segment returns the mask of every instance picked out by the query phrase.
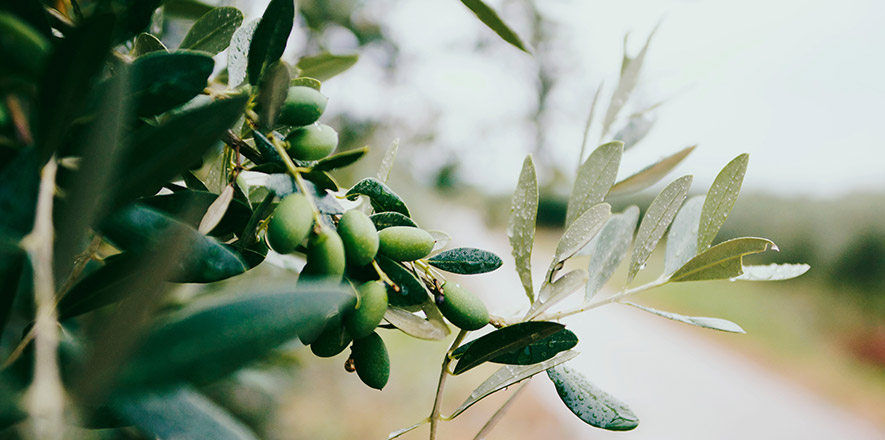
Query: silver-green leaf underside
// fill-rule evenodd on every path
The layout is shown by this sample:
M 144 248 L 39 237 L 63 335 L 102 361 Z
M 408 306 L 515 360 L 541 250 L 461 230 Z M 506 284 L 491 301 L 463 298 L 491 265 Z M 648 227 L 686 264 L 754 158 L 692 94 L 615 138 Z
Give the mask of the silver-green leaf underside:
M 810 266 L 806 264 L 771 264 L 767 265 L 757 265 L 743 266 L 742 269 L 744 273 L 736 278 L 737 280 L 756 281 L 777 281 L 791 279 L 800 276 L 809 270 Z
M 653 185 L 662 179 L 697 147 L 695 146 L 690 146 L 662 159 L 651 165 L 616 183 L 609 191 L 609 195 L 622 195 L 634 193 L 640 191 Z
M 668 275 L 674 272 L 697 254 L 697 242 L 698 226 L 705 196 L 701 195 L 688 198 L 677 214 L 669 230 L 667 237 L 664 275 Z
M 533 319 L 554 305 L 562 301 L 574 293 L 588 282 L 588 274 L 585 270 L 577 269 L 569 272 L 551 283 L 545 282 L 540 289 L 537 300 L 533 303 L 524 320 L 529 320 Z
M 599 146 L 588 158 L 579 169 L 568 203 L 566 219 L 566 227 L 571 225 L 573 221 L 591 207 L 603 201 L 611 186 L 615 182 L 623 150 L 623 142 L 616 141 Z
M 428 340 L 440 340 L 444 339 L 450 334 L 450 330 L 444 323 L 437 320 L 429 320 L 421 317 L 401 308 L 390 306 L 385 313 L 384 319 L 401 331 L 413 337 Z
M 699 224 L 697 250 L 703 251 L 709 248 L 730 213 L 739 194 L 748 163 L 749 155 L 745 153 L 740 155 L 734 159 L 721 170 L 714 181 L 706 197 Z
M 563 402 L 576 416 L 589 425 L 607 430 L 622 431 L 632 430 L 638 426 L 639 419 L 627 405 L 593 385 L 581 374 L 567 367 L 561 365 L 547 370 L 548 376 L 555 386 L 558 393 Z
M 386 183 L 388 179 L 397 155 L 399 144 L 399 140 L 397 137 L 391 144 L 386 151 L 378 170 L 377 177 L 378 180 Z
M 585 250 L 590 256 L 588 267 L 589 278 L 585 291 L 585 304 L 589 302 L 601 289 L 611 277 L 626 255 L 632 242 L 639 215 L 639 208 L 635 206 L 630 206 L 622 213 L 611 216 L 611 217 L 601 231 Z
M 642 268 L 664 234 L 685 199 L 692 180 L 692 176 L 683 176 L 664 188 L 652 202 L 646 212 L 638 229 L 627 279 L 628 284 L 632 281 L 638 272 Z
M 534 240 L 539 197 L 538 183 L 532 156 L 528 155 L 525 159 L 523 165 L 512 201 L 507 230 L 507 234 L 512 248 L 512 252 L 516 265 L 516 269 L 529 301 L 534 303 L 534 295 L 531 271 L 531 257 Z
M 704 317 L 697 317 L 685 316 L 659 310 L 643 306 L 629 302 L 624 303 L 644 311 L 672 320 L 704 328 L 734 333 L 746 333 L 740 326 L 730 321 L 718 318 Z
M 764 252 L 770 248 L 777 249 L 774 243 L 767 239 L 761 238 L 744 237 L 726 241 L 710 248 L 691 259 L 671 276 L 668 280 L 673 282 L 684 281 L 695 281 L 725 279 L 735 278 L 743 274 L 742 257 L 746 255 Z
M 641 69 L 651 41 L 657 29 L 657 26 L 649 35 L 644 46 L 635 58 L 629 58 L 626 53 L 627 36 L 625 36 L 624 43 L 624 56 L 619 81 L 603 120 L 602 136 L 606 135 L 623 107 L 629 98 L 638 82 Z
M 230 46 L 227 54 L 228 60 L 228 86 L 231 88 L 237 87 L 245 81 L 247 73 L 249 49 L 252 37 L 261 19 L 255 19 L 242 26 L 234 32 L 230 42 Z
M 552 281 L 556 273 L 561 267 L 562 263 L 573 256 L 590 242 L 602 228 L 611 215 L 611 206 L 607 203 L 600 203 L 587 210 L 568 227 L 561 237 L 556 249 L 544 282 Z

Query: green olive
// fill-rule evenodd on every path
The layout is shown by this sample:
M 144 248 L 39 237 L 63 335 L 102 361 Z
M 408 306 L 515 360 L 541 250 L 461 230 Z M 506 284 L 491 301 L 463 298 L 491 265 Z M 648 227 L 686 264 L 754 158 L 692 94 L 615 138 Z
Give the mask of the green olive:
M 311 350 L 317 357 L 332 357 L 342 352 L 350 343 L 352 339 L 344 327 L 335 323 L 329 322 L 323 331 L 310 345 Z
M 291 86 L 287 92 L 287 97 L 282 106 L 278 118 L 278 123 L 291 126 L 303 126 L 311 124 L 317 121 L 324 111 L 328 100 L 326 96 L 322 95 L 318 90 L 304 86 Z
M 443 293 L 443 300 L 439 307 L 444 316 L 454 325 L 464 330 L 477 330 L 489 323 L 489 315 L 486 307 L 483 302 L 469 291 L 458 284 L 445 282 L 442 287 Z
M 352 352 L 351 356 L 354 361 L 354 366 L 361 380 L 370 387 L 381 390 L 388 383 L 390 368 L 390 362 L 388 353 L 385 345 L 382 339 L 376 332 L 372 332 L 366 337 L 354 340 L 352 348 Z
M 307 258 L 307 263 L 302 271 L 302 275 L 313 278 L 322 277 L 335 282 L 340 282 L 344 273 L 345 265 L 345 253 L 343 244 L 339 235 L 332 229 L 324 226 L 319 233 L 311 236 L 308 241 L 306 256 Z
M 357 266 L 364 266 L 370 263 L 374 259 L 379 247 L 379 241 L 378 234 L 373 222 L 363 212 L 356 210 L 351 210 L 343 214 L 338 223 L 338 232 L 341 237 L 345 247 L 347 263 Z
M 379 240 L 379 253 L 397 261 L 412 261 L 426 257 L 432 251 L 434 244 L 434 238 L 427 232 L 422 229 L 408 226 L 392 226 L 384 229 L 378 232 Z
M 303 160 L 316 160 L 324 158 L 333 152 L 338 144 L 338 135 L 336 131 L 328 125 L 315 123 L 294 130 L 287 135 L 286 139 L 289 145 L 288 152 L 293 158 Z
M 371 281 L 363 284 L 357 289 L 359 296 L 359 307 L 350 311 L 344 317 L 344 324 L 350 334 L 356 339 L 362 338 L 371 334 L 381 321 L 387 309 L 387 304 L 388 300 L 386 287 L 383 282 Z
M 285 196 L 275 210 L 268 224 L 266 236 L 269 246 L 278 253 L 285 254 L 293 252 L 297 246 L 307 238 L 313 224 L 313 209 L 307 198 L 302 193 L 295 193 Z

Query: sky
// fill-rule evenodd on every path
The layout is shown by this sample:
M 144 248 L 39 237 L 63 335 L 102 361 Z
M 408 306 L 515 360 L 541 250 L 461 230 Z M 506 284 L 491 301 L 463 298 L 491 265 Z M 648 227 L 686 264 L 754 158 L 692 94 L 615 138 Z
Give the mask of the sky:
M 697 192 L 709 186 L 719 169 L 739 153 L 751 154 L 744 188 L 787 196 L 835 197 L 856 191 L 884 191 L 885 136 L 878 124 L 885 95 L 885 28 L 880 22 L 885 15 L 885 2 L 872 0 L 684 1 L 646 0 L 595 1 L 577 0 L 547 0 L 538 3 L 553 26 L 551 44 L 526 55 L 496 38 L 459 1 L 366 0 L 358 3 L 355 14 L 376 18 L 400 49 L 398 71 L 386 71 L 368 47 L 355 68 L 325 83 L 323 91 L 330 97 L 329 111 L 395 121 L 394 129 L 382 135 L 402 138 L 401 150 L 419 177 L 454 157 L 461 159 L 460 178 L 494 192 L 509 193 L 515 184 L 524 155 L 531 150 L 535 135 L 527 119 L 536 106 L 535 75 L 539 58 L 552 66 L 558 77 L 544 121 L 547 154 L 567 173 L 573 173 L 591 100 L 600 84 L 604 103 L 616 86 L 626 34 L 628 54 L 635 55 L 658 23 L 637 89 L 626 110 L 631 112 L 660 101 L 666 101 L 654 114 L 655 124 L 646 139 L 625 154 L 621 178 L 656 159 L 690 145 L 700 146 L 672 175 L 693 174 Z M 523 1 L 488 1 L 517 32 L 527 38 L 530 29 Z M 334 51 L 346 52 L 356 47 L 352 38 L 330 30 L 324 44 Z M 588 148 L 600 143 L 598 109 Z M 252 15 L 259 16 L 263 6 L 251 3 Z M 302 44 L 295 35 L 290 55 Z M 428 132 L 435 132 L 431 142 L 419 138 Z

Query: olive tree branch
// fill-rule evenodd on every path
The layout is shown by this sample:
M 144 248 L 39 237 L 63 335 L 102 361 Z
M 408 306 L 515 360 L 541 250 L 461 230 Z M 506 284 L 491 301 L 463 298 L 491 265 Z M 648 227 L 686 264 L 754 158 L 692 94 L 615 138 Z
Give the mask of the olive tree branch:
M 448 374 L 448 367 L 452 360 L 451 356 L 455 349 L 459 346 L 466 336 L 469 331 L 461 330 L 456 337 L 444 357 L 441 369 L 436 393 L 433 406 L 430 417 L 430 431 L 429 440 L 435 440 L 437 428 L 440 418 L 442 396 Z
M 665 284 L 670 280 L 662 277 L 652 282 L 630 289 L 626 289 L 616 294 L 610 296 L 604 299 L 589 303 L 572 310 L 542 315 L 534 319 L 541 321 L 546 321 L 557 320 L 583 312 L 591 310 L 608 304 L 621 302 L 624 299 L 631 296 Z

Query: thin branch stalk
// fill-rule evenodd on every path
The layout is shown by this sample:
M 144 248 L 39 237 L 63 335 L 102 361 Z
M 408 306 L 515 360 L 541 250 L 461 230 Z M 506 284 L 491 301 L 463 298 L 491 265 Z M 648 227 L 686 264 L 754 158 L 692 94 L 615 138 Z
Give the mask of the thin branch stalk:
M 454 340 L 449 349 L 446 353 L 442 363 L 438 384 L 433 406 L 430 417 L 430 431 L 429 440 L 435 440 L 437 429 L 440 419 L 441 406 L 443 393 L 447 377 L 449 376 L 448 367 L 452 359 L 452 352 L 459 346 L 466 336 L 468 332 L 462 329 Z

